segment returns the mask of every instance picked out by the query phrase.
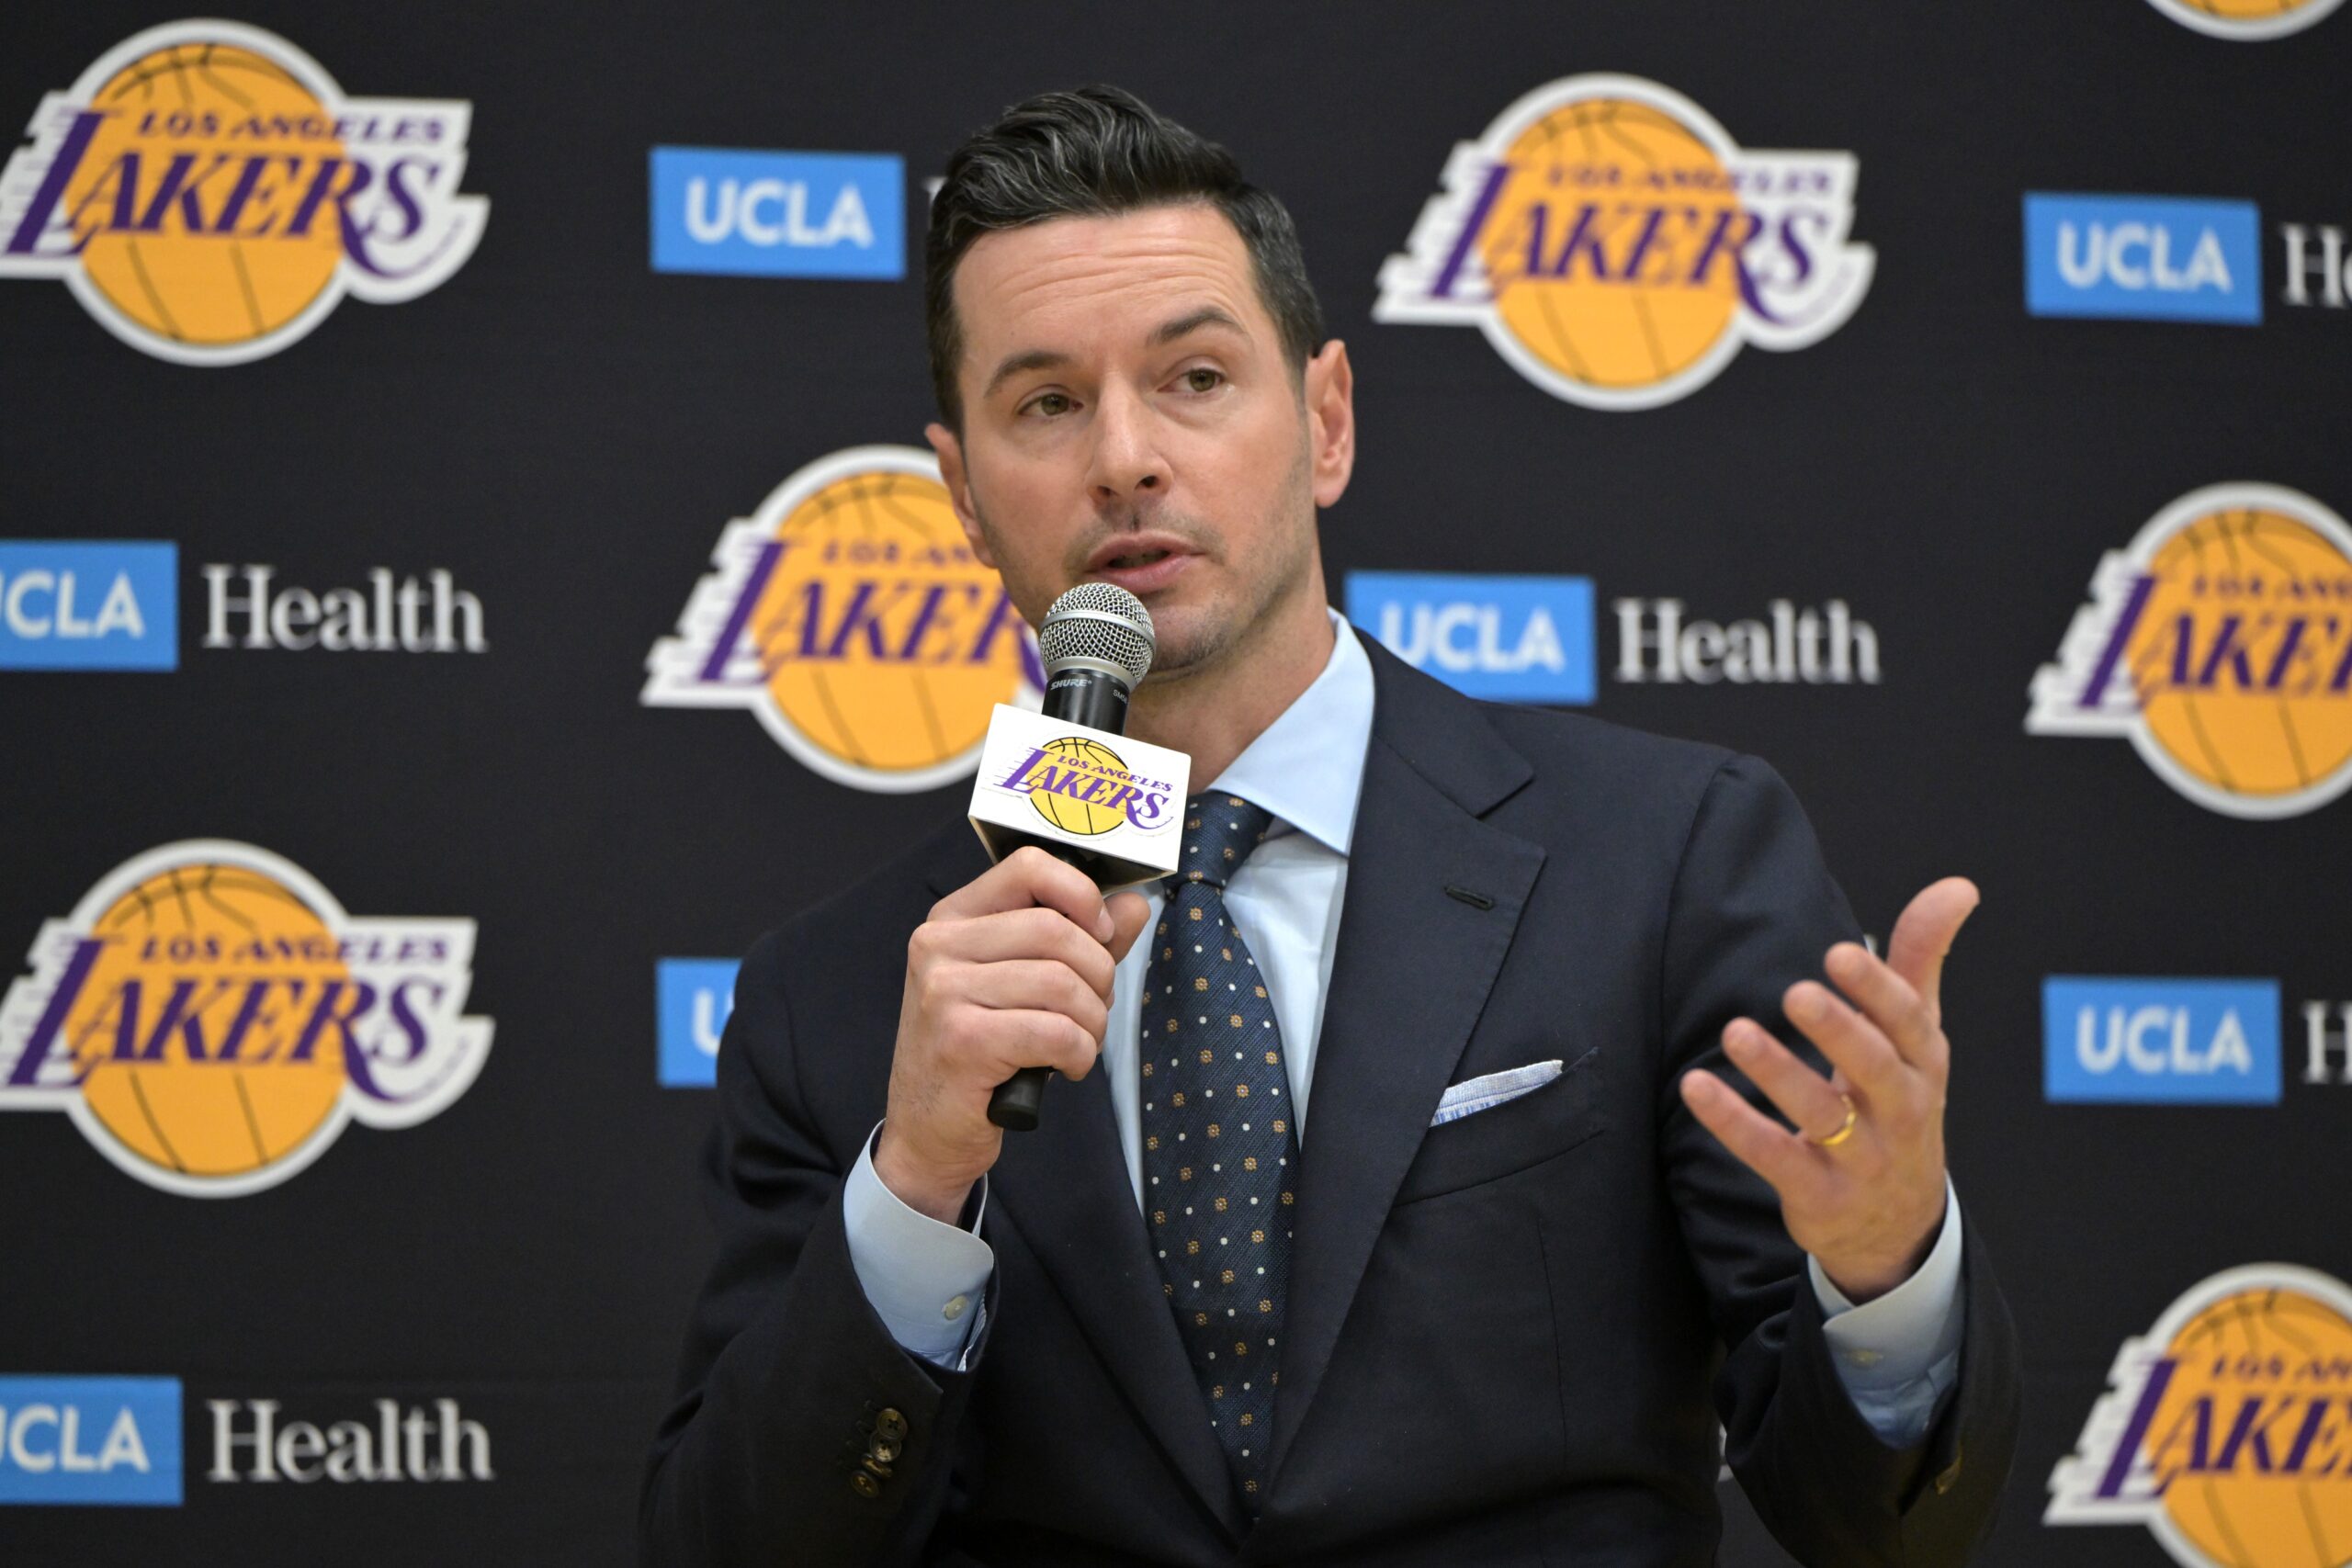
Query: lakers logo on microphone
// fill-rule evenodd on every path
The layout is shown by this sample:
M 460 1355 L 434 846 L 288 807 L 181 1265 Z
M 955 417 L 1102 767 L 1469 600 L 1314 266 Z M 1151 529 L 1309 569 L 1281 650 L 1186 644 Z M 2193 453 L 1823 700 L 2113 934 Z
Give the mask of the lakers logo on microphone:
M 1660 85 L 1634 77 L 1594 74 L 1562 79 L 1530 93 L 1504 110 L 1477 141 L 1458 144 L 1443 169 L 1444 192 L 1428 202 L 1404 252 L 1382 267 L 1377 321 L 1476 326 L 1515 370 L 1555 396 L 1589 408 L 1642 410 L 1683 398 L 1716 376 L 1745 344 L 1782 351 L 1816 344 L 1854 313 L 1873 275 L 1872 249 L 1849 241 L 1859 166 L 1849 152 L 1745 151 L 1696 103 Z
M 2352 788 L 2352 527 L 2310 496 L 2272 485 L 2233 484 L 2206 488 L 2180 498 L 2143 526 L 2127 547 L 2104 556 L 2091 581 L 2092 600 L 2077 612 L 2054 661 L 2033 680 L 2026 729 L 2034 734 L 2128 738 L 2151 767 L 2179 793 L 2211 810 L 2243 818 L 2285 818 L 2315 809 Z
M 409 1128 L 442 1111 L 470 1088 L 491 1048 L 492 1021 L 464 1016 L 476 930 L 471 919 L 353 917 L 307 872 L 263 848 L 223 840 L 188 840 L 154 849 L 108 872 L 64 919 L 46 921 L 0 1008 L 0 1110 L 61 1110 L 116 1167 L 153 1187 L 186 1196 L 234 1198 L 278 1185 L 319 1158 L 354 1119 L 375 1128 Z
M 1124 759 L 1100 741 L 1080 735 L 1050 739 L 1030 750 L 996 786 L 1026 795 L 1038 816 L 1067 832 L 1089 837 L 1106 833 L 1128 822 L 1146 831 L 1166 825 L 1169 784 L 1130 773 Z
M 2229 1270 L 2202 1281 L 2169 1306 L 2148 1335 L 2126 1341 L 2109 1374 L 2110 1390 L 2092 1409 L 2073 1454 L 2052 1471 L 2046 1524 L 2144 1526 L 2183 1568 L 2308 1568 L 2342 1562 L 2352 1540 L 2352 1290 L 2329 1276 L 2294 1266 L 2265 1264 Z
M 973 772 L 997 702 L 1035 707 L 1044 681 L 1034 638 L 993 571 L 972 555 L 929 452 L 878 445 L 848 449 L 812 462 L 780 484 L 751 516 L 729 523 L 673 636 L 654 645 L 640 701 L 650 706 L 748 708 L 791 755 L 824 777 L 861 789 L 896 793 L 933 787 Z
M 469 258 L 486 220 L 487 200 L 460 193 L 471 107 L 462 101 L 348 97 L 318 62 L 281 37 L 237 23 L 208 20 L 175 23 L 140 33 L 100 57 L 67 91 L 45 96 L 0 180 L 0 276 L 62 280 L 94 318 L 124 342 L 161 358 L 205 367 L 243 363 L 275 353 L 311 332 L 346 294 L 375 304 L 411 300 L 446 280 Z

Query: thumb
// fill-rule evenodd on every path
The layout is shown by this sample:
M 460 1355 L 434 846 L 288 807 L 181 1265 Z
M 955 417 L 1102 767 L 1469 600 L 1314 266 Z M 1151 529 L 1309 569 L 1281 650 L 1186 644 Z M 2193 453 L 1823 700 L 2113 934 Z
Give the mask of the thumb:
M 1981 902 L 1981 893 L 1973 882 L 1962 877 L 1948 877 L 1919 892 L 1902 913 L 1890 938 L 1887 962 L 1894 970 L 1913 987 L 1934 1016 L 1940 1016 L 1939 988 L 1942 965 L 1962 926 Z
M 1115 963 L 1124 958 L 1141 931 L 1148 914 L 1148 903 L 1140 893 L 1127 891 L 1113 895 L 1104 904 L 1114 921 L 1114 933 L 1106 944 Z

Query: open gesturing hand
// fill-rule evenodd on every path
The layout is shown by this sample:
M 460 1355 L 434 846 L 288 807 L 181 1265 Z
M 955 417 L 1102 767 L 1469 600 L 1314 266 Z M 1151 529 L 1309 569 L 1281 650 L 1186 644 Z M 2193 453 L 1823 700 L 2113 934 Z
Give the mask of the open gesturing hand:
M 1918 893 L 1898 919 L 1883 961 L 1854 942 L 1833 946 L 1824 966 L 1836 989 L 1810 979 L 1791 986 L 1782 998 L 1785 1014 L 1819 1049 L 1836 1071 L 1825 1079 L 1751 1018 L 1736 1019 L 1723 1032 L 1724 1053 L 1794 1125 L 1793 1133 L 1755 1108 L 1713 1072 L 1694 1068 L 1679 1082 L 1684 1102 L 1699 1121 L 1779 1193 L 1788 1232 L 1848 1297 L 1859 1303 L 1891 1291 L 1915 1272 L 1940 1229 L 1946 1199 L 1943 1124 L 1951 1048 L 1941 1025 L 1939 975 L 1952 941 L 1981 898 L 1973 884 L 1954 876 Z

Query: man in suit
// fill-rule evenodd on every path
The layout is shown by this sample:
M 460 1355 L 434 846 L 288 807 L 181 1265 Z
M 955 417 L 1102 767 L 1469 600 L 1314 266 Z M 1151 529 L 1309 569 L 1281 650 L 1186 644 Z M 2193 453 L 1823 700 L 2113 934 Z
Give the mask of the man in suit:
M 1569 716 L 1469 702 L 1360 639 L 1329 611 L 1316 521 L 1350 481 L 1355 433 L 1345 346 L 1325 341 L 1287 215 L 1224 154 L 1119 91 L 1093 88 L 1018 105 L 951 159 L 927 242 L 936 451 L 968 538 L 1033 622 L 1075 581 L 1119 581 L 1151 608 L 1159 649 L 1128 728 L 1193 758 L 1180 875 L 1106 900 L 1075 870 L 1029 849 L 991 868 L 961 822 L 761 942 L 745 961 L 723 1047 L 708 1189 L 720 1239 L 642 1498 L 645 1559 L 661 1563 L 1703 1565 L 1715 1554 L 1717 1443 L 1776 1536 L 1808 1564 L 1958 1564 L 1986 1529 L 2016 1439 L 2018 1352 L 1981 1237 L 1965 1235 L 1943 1158 L 1939 967 L 1975 889 L 1939 882 L 1904 912 L 1883 962 L 1867 952 L 1793 797 L 1761 762 Z M 1007 1136 L 985 1118 L 991 1088 L 1037 1064 L 1058 1070 L 1039 1131 Z

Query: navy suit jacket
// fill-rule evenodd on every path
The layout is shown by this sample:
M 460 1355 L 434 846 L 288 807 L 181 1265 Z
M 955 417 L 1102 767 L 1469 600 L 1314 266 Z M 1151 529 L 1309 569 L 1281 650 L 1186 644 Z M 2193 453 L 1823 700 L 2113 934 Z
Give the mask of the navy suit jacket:
M 719 1056 L 719 1117 L 707 1174 L 719 1250 L 687 1334 L 677 1402 L 659 1432 L 640 1509 L 644 1561 L 661 1564 L 1272 1564 L 1696 1568 L 1715 1559 L 1719 1417 L 1728 1460 L 1768 1527 L 1806 1564 L 1959 1564 L 1987 1529 L 2017 1438 L 2018 1349 L 1980 1226 L 1966 1236 L 1961 1380 L 1920 1444 L 1892 1450 L 1860 1418 L 1830 1360 L 1820 1309 L 1771 1192 L 1685 1111 L 1675 1085 L 1690 1066 L 1716 1066 L 1724 1023 L 1745 1012 L 1790 1038 L 1777 998 L 1858 929 L 1792 795 L 1758 761 L 1555 712 L 1473 703 L 1370 644 L 1376 703 L 1304 1148 L 1271 1474 L 1255 1525 L 1242 1513 L 1174 1326 L 1124 1165 L 1103 1073 L 1051 1086 L 1040 1131 L 1007 1136 L 982 1223 L 997 1261 L 967 1371 L 945 1371 L 900 1349 L 865 1300 L 844 1240 L 842 1180 L 885 1107 L 909 933 L 986 863 L 963 824 L 762 940 L 746 959 Z M 1430 1119 L 1449 1083 L 1555 1057 L 1568 1069 L 1534 1093 L 1432 1129 Z

